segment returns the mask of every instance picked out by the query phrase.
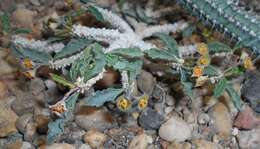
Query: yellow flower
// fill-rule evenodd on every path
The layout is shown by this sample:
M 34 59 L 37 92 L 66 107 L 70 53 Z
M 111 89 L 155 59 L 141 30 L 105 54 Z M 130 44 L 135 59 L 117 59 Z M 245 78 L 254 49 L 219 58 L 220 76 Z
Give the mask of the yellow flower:
M 203 56 L 201 57 L 200 57 L 198 61 L 198 65 L 202 65 L 207 66 L 210 64 L 210 60 L 209 56 Z
M 120 97 L 117 101 L 117 106 L 120 110 L 125 111 L 129 109 L 130 109 L 130 108 L 132 105 L 133 104 L 129 101 L 131 100 L 129 100 L 124 97 Z
M 29 79 L 33 79 L 35 76 L 35 72 L 36 74 L 35 70 L 32 70 L 23 72 L 22 73 L 25 77 Z
M 66 105 L 64 101 L 59 101 L 59 102 L 55 104 L 50 106 L 49 109 L 50 107 L 51 112 L 59 116 L 61 116 L 61 114 L 65 112 L 67 109 L 66 110 Z
M 254 65 L 250 57 L 245 57 L 243 61 L 244 68 L 250 70 L 251 70 L 255 69 Z
M 141 110 L 145 109 L 148 105 L 148 103 L 149 97 L 146 95 L 145 95 L 141 97 L 138 102 L 138 108 Z
M 203 75 L 203 69 L 204 71 L 203 67 L 199 66 L 196 66 L 193 68 L 193 72 L 192 77 L 199 77 Z
M 199 43 L 201 44 L 197 44 L 199 45 L 197 46 L 199 54 L 204 55 L 208 55 L 208 48 L 206 44 L 204 43 Z
M 33 63 L 31 59 L 27 58 L 25 58 L 22 62 L 24 67 L 28 69 L 32 69 L 33 67 Z

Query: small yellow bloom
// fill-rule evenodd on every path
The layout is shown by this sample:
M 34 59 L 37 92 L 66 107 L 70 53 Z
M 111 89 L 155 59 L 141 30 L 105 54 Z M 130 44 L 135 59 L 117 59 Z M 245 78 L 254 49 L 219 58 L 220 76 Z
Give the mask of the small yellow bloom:
M 130 102 L 131 101 L 123 97 L 120 97 L 117 101 L 117 106 L 120 110 L 125 111 L 129 109 L 130 109 L 130 108 L 132 105 L 132 103 Z
M 148 105 L 148 103 L 149 97 L 146 95 L 145 95 L 141 97 L 138 102 L 138 108 L 141 110 L 145 109 Z
M 32 69 L 33 67 L 33 63 L 31 59 L 27 58 L 25 58 L 22 63 L 23 63 L 23 66 L 28 69 Z
M 208 55 L 208 48 L 206 44 L 205 43 L 202 43 L 198 44 L 198 48 L 197 46 L 199 54 L 204 55 Z
M 204 71 L 203 67 L 199 66 L 196 66 L 193 68 L 193 72 L 192 77 L 199 77 L 203 75 L 203 69 Z
M 200 57 L 198 61 L 198 65 L 202 65 L 207 66 L 210 64 L 210 60 L 209 56 L 203 56 L 201 57 Z
M 53 113 L 59 116 L 67 110 L 66 107 L 66 105 L 64 101 L 59 101 L 59 102 L 49 107 L 52 113 Z
M 255 69 L 254 65 L 250 57 L 245 57 L 243 63 L 245 69 L 251 70 Z
M 26 78 L 31 79 L 35 78 L 35 70 L 32 70 L 23 72 L 22 73 Z

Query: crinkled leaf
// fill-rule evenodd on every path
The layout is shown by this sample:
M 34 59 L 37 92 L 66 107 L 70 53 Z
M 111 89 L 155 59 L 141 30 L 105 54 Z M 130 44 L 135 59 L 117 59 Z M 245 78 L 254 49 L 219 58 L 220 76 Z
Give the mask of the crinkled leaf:
M 105 56 L 100 45 L 96 44 L 94 44 L 84 50 L 84 55 L 73 63 L 71 68 L 70 71 L 70 76 L 73 81 L 76 81 L 78 77 L 84 78 L 84 82 L 88 81 L 88 80 L 102 72 L 102 71 L 106 64 L 106 61 Z
M 50 144 L 54 142 L 64 131 L 65 122 L 67 122 L 63 119 L 56 119 L 55 121 L 51 122 L 50 121 L 48 125 L 47 140 L 48 144 Z
M 66 104 L 67 112 L 63 113 L 65 114 L 65 119 L 69 121 L 70 120 L 73 118 L 73 115 L 76 103 L 78 99 L 79 93 L 80 92 L 75 92 L 66 99 Z
M 102 22 L 105 21 L 103 16 L 99 11 L 98 9 L 93 6 L 89 6 L 88 9 L 89 10 L 91 14 L 95 16 L 97 20 L 102 21 Z
M 46 52 L 34 50 L 35 49 L 25 49 L 20 46 L 19 47 L 17 46 L 12 46 L 11 48 L 14 54 L 19 58 L 24 59 L 24 58 L 28 58 L 37 63 L 48 64 L 51 59 L 52 59 L 51 55 Z
M 214 95 L 212 96 L 215 96 L 217 98 L 221 96 L 225 90 L 228 84 L 226 78 L 224 78 L 220 80 L 216 85 L 214 91 Z
M 170 53 L 176 56 L 179 56 L 178 45 L 176 41 L 170 36 L 168 34 L 162 33 L 158 33 L 154 34 L 154 35 L 160 38 L 164 43 L 167 48 L 167 51 L 168 49 Z
M 210 65 L 206 67 L 205 66 L 203 73 L 204 71 L 203 75 L 206 75 L 210 77 L 213 76 L 217 76 L 219 74 L 217 68 L 213 67 L 215 66 Z
M 61 51 L 55 54 L 54 59 L 55 60 L 68 57 L 71 56 L 76 53 L 83 50 L 85 48 L 91 43 L 91 40 L 83 39 L 72 39 Z
M 119 55 L 128 57 L 132 58 L 139 57 L 143 56 L 143 52 L 138 48 L 120 48 L 118 49 L 112 50 L 110 53 L 117 55 Z
M 75 86 L 73 83 L 65 79 L 64 77 L 51 73 L 52 74 L 50 74 L 52 79 L 58 83 L 59 83 L 70 88 L 74 88 Z
M 153 59 L 157 60 L 156 59 L 168 61 L 175 62 L 177 61 L 177 57 L 176 56 L 171 54 L 168 50 L 162 50 L 154 48 L 144 51 L 147 55 L 149 58 Z
M 142 68 L 143 62 L 144 61 L 139 60 L 135 60 L 137 61 L 129 62 L 125 70 L 129 72 L 129 81 L 131 82 L 135 80 L 138 74 L 140 74 Z
M 180 71 L 181 78 L 179 79 L 181 79 L 181 83 L 183 86 L 183 88 L 186 94 L 192 99 L 193 99 L 193 89 L 192 91 L 193 87 L 192 83 L 187 80 L 188 76 L 187 78 L 187 72 L 185 72 L 182 68 Z
M 7 33 L 11 32 L 10 31 L 10 21 L 9 14 L 5 12 L 1 17 L 1 20 L 2 24 L 1 22 L 2 26 L 2 30 Z
M 229 84 L 226 86 L 226 90 L 229 95 L 231 98 L 233 102 L 233 103 L 238 110 L 241 110 L 242 105 L 240 96 L 238 94 L 232 86 L 233 85 Z
M 106 59 L 108 66 L 110 66 L 114 68 L 115 70 L 119 70 L 120 71 L 125 70 L 128 64 L 129 64 L 128 60 L 124 58 L 121 56 L 108 53 L 107 55 L 106 53 Z
M 85 104 L 89 106 L 93 106 L 98 107 L 102 106 L 105 102 L 112 101 L 113 101 L 122 93 L 123 93 L 124 90 L 122 89 L 109 88 L 101 91 L 97 91 L 94 95 L 90 97 L 85 99 Z
M 210 42 L 212 43 L 208 43 L 208 49 L 211 54 L 223 52 L 231 52 L 232 50 L 229 46 L 223 43 L 217 42 Z
M 149 17 L 145 14 L 145 11 L 141 6 L 137 5 L 136 10 L 136 14 L 138 18 L 138 20 L 139 20 L 146 23 L 151 23 L 155 22 L 153 18 Z

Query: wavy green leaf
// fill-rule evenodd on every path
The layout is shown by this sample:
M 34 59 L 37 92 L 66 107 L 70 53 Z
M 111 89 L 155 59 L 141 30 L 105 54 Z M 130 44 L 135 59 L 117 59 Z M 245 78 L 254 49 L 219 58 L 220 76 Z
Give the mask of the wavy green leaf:
M 177 62 L 177 57 L 169 52 L 168 50 L 162 50 L 154 48 L 144 51 L 146 53 L 149 58 L 157 60 L 163 60 L 173 62 Z
M 135 58 L 142 57 L 144 55 L 142 51 L 138 48 L 118 48 L 120 49 L 115 49 L 112 51 L 108 53 L 111 53 L 117 55 L 125 56 L 131 58 Z
M 222 78 L 216 85 L 214 91 L 214 95 L 212 96 L 215 96 L 217 98 L 221 96 L 225 90 L 228 84 L 226 78 Z
M 172 54 L 178 57 L 179 55 L 178 45 L 176 41 L 170 36 L 168 34 L 162 33 L 157 33 L 153 35 L 156 36 L 160 38 L 163 42 L 167 48 L 168 51 Z
M 58 83 L 59 83 L 70 88 L 74 88 L 75 86 L 73 83 L 65 79 L 64 77 L 51 73 L 50 75 L 52 79 Z
M 229 95 L 231 98 L 233 103 L 238 110 L 241 110 L 242 106 L 241 99 L 240 97 L 231 84 L 229 84 L 226 86 L 226 90 Z
M 217 42 L 210 42 L 212 43 L 208 43 L 208 49 L 211 54 L 223 52 L 232 52 L 232 49 L 227 45 L 223 43 Z
M 98 107 L 102 106 L 105 102 L 114 101 L 119 95 L 123 93 L 124 90 L 122 89 L 109 88 L 101 91 L 98 91 L 92 96 L 88 98 L 83 99 L 85 100 L 85 104 L 89 106 L 93 106 Z
M 55 54 L 54 59 L 55 60 L 65 58 L 71 56 L 76 53 L 83 50 L 85 48 L 89 45 L 90 45 L 92 41 L 91 40 L 83 39 L 72 39 L 61 51 Z

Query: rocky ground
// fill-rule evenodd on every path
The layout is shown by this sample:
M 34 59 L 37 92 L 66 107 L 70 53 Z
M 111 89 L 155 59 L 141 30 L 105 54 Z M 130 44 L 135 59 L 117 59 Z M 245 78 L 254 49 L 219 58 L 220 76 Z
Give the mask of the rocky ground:
M 192 101 L 185 96 L 176 96 L 180 91 L 179 85 L 175 83 L 170 84 L 165 82 L 164 79 L 157 76 L 150 72 L 149 69 L 143 70 L 137 80 L 137 88 L 153 95 L 155 101 L 144 111 L 140 113 L 122 113 L 117 111 L 113 111 L 113 107 L 107 105 L 102 108 L 84 107 L 80 101 L 77 105 L 74 120 L 67 124 L 64 133 L 59 139 L 57 143 L 50 145 L 46 144 L 47 123 L 51 120 L 51 114 L 46 103 L 54 103 L 61 99 L 64 94 L 65 90 L 47 77 L 47 73 L 54 71 L 44 67 L 37 71 L 38 76 L 30 80 L 26 79 L 17 73 L 19 69 L 18 63 L 10 53 L 9 44 L 11 34 L 3 33 L 0 27 L 0 121 L 0 149 L 33 149 L 38 148 L 45 149 L 89 149 L 93 148 L 118 149 L 219 149 L 256 149 L 260 148 L 260 111 L 259 103 L 260 95 L 260 75 L 259 71 L 246 73 L 246 79 L 241 91 L 247 105 L 243 111 L 238 112 L 227 95 L 223 95 L 218 102 L 210 96 L 208 96 L 210 88 L 200 88 L 196 89 L 196 98 Z M 54 17 L 64 13 L 69 8 L 63 0 L 0 0 L 0 15 L 5 11 L 10 12 L 11 25 L 13 29 L 16 27 L 31 28 L 32 32 L 28 36 L 33 38 L 40 39 L 44 37 L 42 22 L 46 20 L 50 16 Z M 100 6 L 107 7 L 115 4 L 115 0 L 98 0 L 97 2 Z M 108 82 L 114 79 L 112 74 L 107 73 L 104 82 Z M 197 40 L 198 36 L 193 36 L 190 40 Z M 74 7 L 77 7 L 81 3 L 75 2 Z M 237 88 L 242 87 L 237 84 Z M 166 93 L 165 98 L 161 98 Z

